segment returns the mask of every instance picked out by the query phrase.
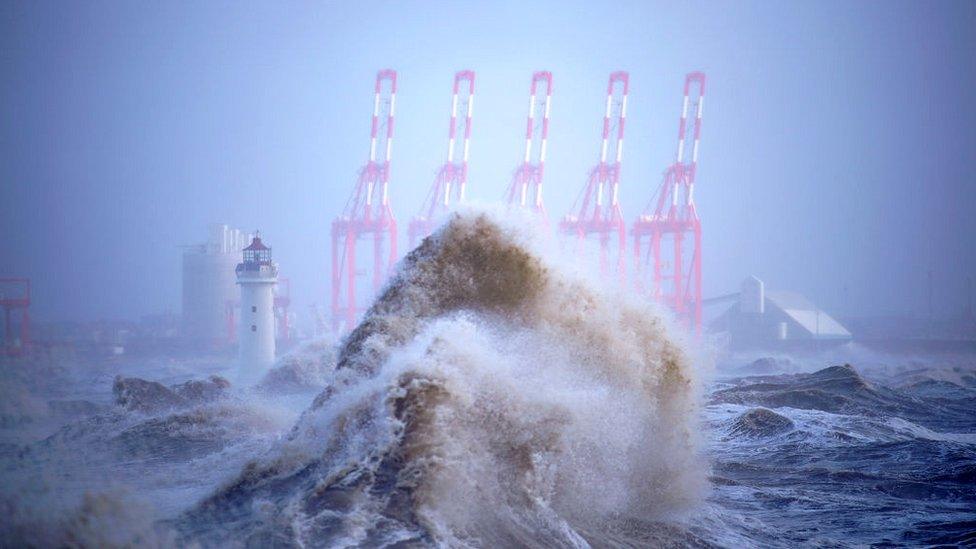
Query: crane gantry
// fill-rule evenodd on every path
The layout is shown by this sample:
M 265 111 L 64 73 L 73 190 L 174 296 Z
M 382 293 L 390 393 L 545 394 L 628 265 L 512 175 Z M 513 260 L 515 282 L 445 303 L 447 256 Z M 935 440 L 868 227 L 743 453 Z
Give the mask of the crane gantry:
M 702 320 L 702 259 L 701 252 L 702 228 L 695 204 L 694 194 L 701 133 L 703 103 L 705 92 L 705 73 L 692 71 L 685 78 L 681 115 L 679 120 L 677 148 L 674 162 L 666 169 L 656 197 L 634 224 L 633 229 L 635 262 L 639 272 L 647 263 L 652 263 L 649 285 L 644 272 L 635 277 L 637 289 L 672 308 L 690 327 L 700 332 Z M 690 250 L 686 245 L 685 238 L 691 238 Z M 693 116 L 691 131 L 689 131 L 689 115 Z
M 332 325 L 334 331 L 349 330 L 354 326 L 358 315 L 356 277 L 358 273 L 356 262 L 356 244 L 360 237 L 373 235 L 373 258 L 371 272 L 373 293 L 378 292 L 388 273 L 393 267 L 397 257 L 397 224 L 391 208 L 389 196 L 389 182 L 397 85 L 397 73 L 389 68 L 378 72 L 375 82 L 370 146 L 368 160 L 361 170 L 356 184 L 343 212 L 332 224 Z

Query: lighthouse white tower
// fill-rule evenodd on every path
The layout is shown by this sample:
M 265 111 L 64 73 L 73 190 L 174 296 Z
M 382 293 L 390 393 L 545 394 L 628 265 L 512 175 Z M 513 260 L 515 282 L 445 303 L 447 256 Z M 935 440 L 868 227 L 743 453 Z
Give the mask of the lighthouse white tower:
M 255 236 L 249 246 L 243 249 L 243 262 L 236 266 L 237 283 L 241 290 L 241 306 L 239 338 L 239 356 L 240 360 L 239 381 L 242 385 L 254 384 L 273 366 L 275 358 L 275 326 L 273 289 L 277 282 L 277 265 L 272 262 L 271 248 L 263 244 L 259 236 Z

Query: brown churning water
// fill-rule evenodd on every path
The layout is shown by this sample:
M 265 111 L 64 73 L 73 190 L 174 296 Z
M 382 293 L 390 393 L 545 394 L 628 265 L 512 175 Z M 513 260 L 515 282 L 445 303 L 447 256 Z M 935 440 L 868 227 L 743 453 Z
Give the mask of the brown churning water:
M 247 469 L 239 480 L 207 500 L 183 521 L 184 532 L 214 532 L 202 522 L 227 520 L 231 509 L 252 508 L 258 500 L 266 511 L 260 517 L 235 514 L 236 534 L 252 540 L 274 538 L 306 543 L 385 545 L 410 540 L 424 544 L 555 546 L 647 542 L 674 534 L 663 525 L 697 502 L 704 487 L 705 468 L 696 453 L 697 394 L 688 359 L 650 307 L 608 294 L 549 265 L 518 229 L 506 226 L 483 212 L 456 216 L 405 258 L 399 271 L 340 349 L 334 382 L 318 396 L 276 455 Z

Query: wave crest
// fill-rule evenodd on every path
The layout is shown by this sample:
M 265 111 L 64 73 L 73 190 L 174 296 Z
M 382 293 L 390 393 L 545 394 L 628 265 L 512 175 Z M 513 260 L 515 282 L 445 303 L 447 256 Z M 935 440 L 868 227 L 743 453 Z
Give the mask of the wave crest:
M 629 536 L 645 540 L 656 524 L 695 503 L 704 483 L 704 470 L 695 452 L 696 392 L 687 358 L 650 307 L 601 292 L 584 281 L 560 273 L 535 252 L 516 229 L 506 227 L 484 213 L 457 216 L 405 258 L 399 272 L 340 349 L 334 381 L 314 400 L 274 459 L 249 467 L 238 480 L 207 500 L 183 519 L 182 530 L 190 537 L 204 533 L 217 543 L 213 522 L 235 524 L 226 536 L 319 543 L 384 545 L 410 540 L 457 545 L 577 546 L 600 540 L 623 541 L 611 525 L 627 521 Z

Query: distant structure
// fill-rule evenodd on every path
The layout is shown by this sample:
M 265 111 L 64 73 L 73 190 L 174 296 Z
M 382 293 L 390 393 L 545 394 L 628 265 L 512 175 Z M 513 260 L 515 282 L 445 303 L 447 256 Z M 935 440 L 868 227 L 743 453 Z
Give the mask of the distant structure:
M 221 223 L 211 227 L 208 243 L 185 247 L 182 259 L 182 333 L 184 340 L 210 346 L 225 345 L 233 338 L 233 329 L 228 326 L 227 319 L 238 299 L 238 294 L 235 284 L 235 268 L 240 258 L 240 253 L 250 240 L 250 235 Z
M 31 298 L 31 290 L 30 279 L 24 278 L 0 278 L 0 305 L 4 312 L 4 327 L 3 354 L 10 356 L 19 356 L 28 352 L 31 346 L 29 309 Z M 18 335 L 15 335 L 12 313 L 19 313 L 19 320 Z
M 548 218 L 543 199 L 543 179 L 546 156 L 552 92 L 553 88 L 551 71 L 539 71 L 534 73 L 531 81 L 525 145 L 523 160 L 516 169 L 506 196 L 509 206 L 529 210 L 544 226 L 548 227 Z M 536 122 L 536 115 L 541 115 L 541 122 Z M 540 90 L 539 84 L 545 85 L 545 90 Z
M 976 285 L 974 285 L 974 278 L 971 276 L 967 277 L 968 295 L 967 316 L 970 321 L 976 320 L 976 309 L 974 297 L 976 294 Z
M 581 253 L 586 239 L 591 235 L 598 236 L 601 273 L 608 274 L 608 253 L 611 239 L 616 240 L 616 272 L 622 282 L 625 277 L 625 267 L 626 229 L 619 199 L 620 174 L 629 87 L 629 73 L 617 70 L 609 75 L 599 163 L 591 171 L 586 184 L 571 213 L 565 215 L 560 223 L 560 232 L 577 238 L 577 252 Z
M 852 334 L 835 319 L 798 293 L 786 291 L 767 291 L 761 279 L 751 276 L 742 283 L 737 302 L 710 324 L 710 332 L 728 332 L 732 348 L 765 348 L 769 349 L 803 347 L 814 345 L 841 344 L 851 340 Z
M 666 170 L 656 198 L 633 225 L 634 249 L 637 273 L 635 277 L 637 290 L 670 307 L 685 324 L 700 333 L 702 321 L 702 230 L 694 199 L 694 188 L 698 161 L 706 78 L 703 72 L 693 72 L 686 75 L 675 160 Z M 650 276 L 640 271 L 647 264 L 652 265 Z M 693 117 L 689 127 L 689 115 Z
M 446 161 L 439 170 L 421 212 L 410 222 L 408 230 L 410 248 L 415 247 L 418 241 L 426 237 L 432 232 L 438 217 L 443 216 L 452 206 L 465 200 L 475 85 L 475 72 L 470 70 L 456 72 L 454 79 L 450 123 L 448 133 L 448 145 Z M 461 138 L 461 150 L 460 161 L 456 161 L 455 150 L 459 134 Z M 463 115 L 459 119 L 459 109 Z
M 386 69 L 378 72 L 375 83 L 370 145 L 368 161 L 361 171 L 356 185 L 341 216 L 333 220 L 331 232 L 331 257 L 332 261 L 331 296 L 332 327 L 334 332 L 349 331 L 355 326 L 358 317 L 356 276 L 361 273 L 356 264 L 356 243 L 361 236 L 372 235 L 373 255 L 371 274 L 373 294 L 378 292 L 389 271 L 393 268 L 397 255 L 397 224 L 390 205 L 388 189 L 393 138 L 397 80 L 397 71 Z M 384 255 L 384 243 L 389 247 Z
M 272 260 L 271 248 L 265 245 L 259 236 L 255 236 L 250 245 L 243 249 L 243 261 L 236 266 L 237 283 L 240 287 L 241 303 L 239 346 L 240 368 L 240 379 L 242 383 L 252 383 L 257 381 L 273 366 L 275 358 L 275 309 L 274 288 L 277 283 L 278 267 Z

